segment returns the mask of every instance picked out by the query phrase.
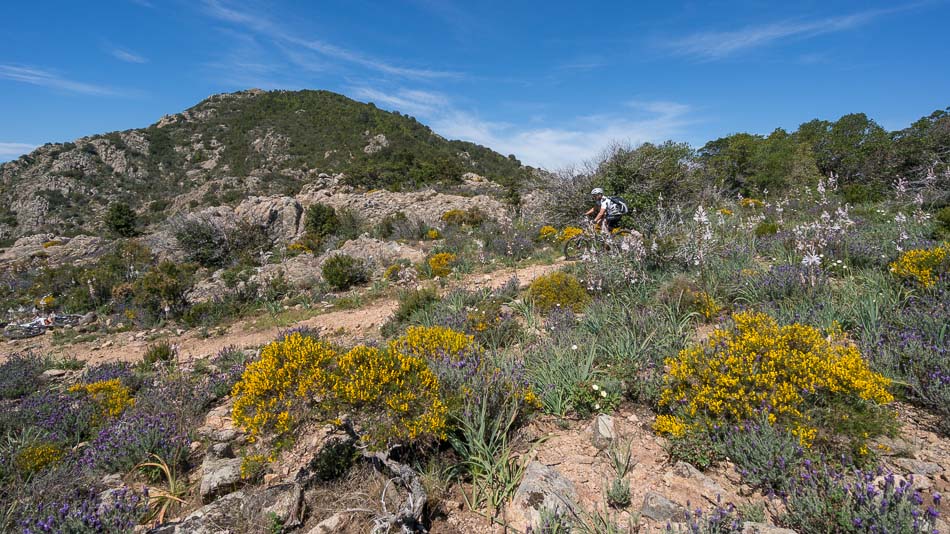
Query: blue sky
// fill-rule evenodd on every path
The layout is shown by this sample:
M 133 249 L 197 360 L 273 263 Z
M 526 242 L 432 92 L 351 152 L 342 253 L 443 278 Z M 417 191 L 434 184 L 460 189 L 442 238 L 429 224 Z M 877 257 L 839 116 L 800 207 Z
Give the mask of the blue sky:
M 118 0 L 79 2 L 58 0 L 51 2 L 9 2 L 0 21 L 0 161 L 12 159 L 42 143 L 149 125 L 165 114 L 181 111 L 211 94 L 254 87 L 269 89 L 327 89 L 412 115 L 447 137 L 471 140 L 517 156 L 526 163 L 553 168 L 592 158 L 611 141 L 638 142 L 673 139 L 697 145 L 733 132 L 766 133 L 779 126 L 790 130 L 815 117 L 833 120 L 846 113 L 863 111 L 887 128 L 896 129 L 950 103 L 950 36 L 945 27 L 950 17 L 950 1 L 895 2 L 835 1 L 640 2 L 393 0 L 258 1 L 254 0 Z

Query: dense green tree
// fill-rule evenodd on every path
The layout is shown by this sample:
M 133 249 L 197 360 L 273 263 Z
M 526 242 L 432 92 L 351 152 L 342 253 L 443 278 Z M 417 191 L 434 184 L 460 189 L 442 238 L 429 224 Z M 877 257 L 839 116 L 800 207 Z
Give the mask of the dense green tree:
M 893 154 L 891 138 L 887 131 L 862 113 L 844 115 L 835 122 L 814 120 L 801 125 L 796 135 L 800 140 L 811 145 L 819 171 L 824 175 L 836 174 L 842 184 L 859 183 L 881 187 L 890 180 L 889 171 L 893 163 Z
M 738 191 L 747 192 L 756 173 L 756 155 L 759 145 L 762 141 L 762 137 L 744 133 L 738 133 L 711 141 L 699 150 L 699 160 L 704 165 L 706 173 L 718 186 L 734 192 Z
M 309 206 L 306 211 L 304 224 L 306 232 L 312 237 L 320 239 L 333 234 L 337 229 L 339 225 L 339 219 L 335 210 L 333 207 L 320 203 L 316 203 Z
M 116 202 L 109 205 L 104 218 L 104 223 L 109 230 L 116 235 L 122 237 L 131 237 L 137 234 L 138 221 L 136 212 L 126 203 Z
M 632 208 L 643 211 L 652 209 L 657 203 L 661 195 L 667 199 L 678 198 L 688 198 L 699 193 L 700 184 L 693 165 L 694 152 L 688 144 L 668 141 L 660 144 L 645 143 L 635 148 L 615 147 L 596 172 L 598 182 L 602 183 L 608 194 L 616 194 L 624 196 Z

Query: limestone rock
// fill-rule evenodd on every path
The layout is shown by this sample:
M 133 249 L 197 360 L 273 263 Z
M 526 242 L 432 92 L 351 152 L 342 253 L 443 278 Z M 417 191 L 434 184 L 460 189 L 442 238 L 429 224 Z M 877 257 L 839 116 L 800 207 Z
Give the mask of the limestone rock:
M 384 217 L 402 211 L 410 220 L 433 224 L 438 224 L 443 213 L 453 209 L 467 210 L 473 208 L 477 208 L 491 218 L 504 222 L 510 221 L 506 206 L 501 202 L 487 195 L 464 196 L 440 193 L 431 190 L 411 192 L 395 192 L 380 190 L 369 193 L 359 193 L 348 190 L 343 186 L 335 185 L 329 178 L 323 183 L 314 183 L 304 186 L 296 198 L 305 208 L 311 204 L 318 202 L 326 204 L 338 209 L 352 209 L 368 220 L 379 220 Z
M 600 450 L 607 449 L 616 437 L 616 435 L 613 418 L 609 415 L 604 414 L 600 414 L 594 420 L 590 428 L 592 444 Z
M 299 202 L 292 197 L 281 196 L 263 197 L 254 196 L 245 200 L 235 208 L 234 212 L 237 217 L 256 225 L 263 227 L 272 241 L 286 243 L 291 241 L 299 234 L 302 221 L 303 209 Z
M 221 495 L 227 494 L 237 488 L 241 483 L 241 468 L 242 460 L 238 458 L 231 458 L 217 459 L 208 455 L 202 465 L 202 476 L 200 490 L 202 501 L 206 503 Z
M 742 534 L 797 534 L 796 530 L 778 527 L 764 523 L 752 522 L 744 522 L 743 527 Z
M 541 510 L 547 510 L 554 513 L 564 513 L 575 509 L 578 498 L 576 490 L 573 483 L 554 468 L 542 464 L 536 461 L 531 461 L 526 468 L 521 483 L 517 489 L 509 505 L 509 518 L 513 527 L 523 530 L 539 524 L 541 517 Z
M 421 262 L 425 258 L 424 252 L 406 245 L 391 241 L 383 241 L 363 235 L 354 240 L 350 240 L 343 244 L 335 253 L 347 254 L 381 266 L 393 263 L 401 259 L 407 260 L 413 263 Z
M 909 458 L 898 458 L 894 459 L 894 464 L 895 464 L 909 473 L 915 476 L 932 476 L 943 472 L 943 468 L 939 465 L 935 463 Z
M 712 503 L 716 503 L 719 496 L 723 495 L 726 493 L 723 487 L 717 482 L 707 475 L 698 470 L 697 468 L 687 462 L 679 461 L 674 466 L 672 470 L 663 477 L 666 481 L 670 482 L 672 477 L 677 477 L 688 480 L 691 485 L 697 486 L 697 491 L 703 495 L 706 499 Z
M 246 513 L 254 517 L 273 517 L 286 528 L 297 528 L 303 523 L 304 511 L 303 491 L 299 484 L 293 483 L 288 483 L 268 487 L 252 495 L 245 503 Z
M 241 504 L 247 496 L 244 491 L 237 491 L 206 505 L 185 517 L 184 519 L 149 530 L 147 534 L 230 534 L 231 530 L 227 526 L 235 522 L 236 517 L 240 514 Z
M 216 443 L 212 445 L 210 450 L 213 455 L 218 458 L 233 458 L 234 454 L 230 443 L 225 442 L 223 443 Z
M 339 532 L 344 525 L 347 518 L 345 514 L 341 512 L 338 512 L 323 520 L 307 533 L 310 534 L 333 534 Z
M 73 237 L 64 237 L 49 233 L 32 235 L 20 238 L 11 246 L 0 253 L 0 267 L 16 263 L 37 259 L 41 259 L 49 265 L 76 264 L 82 265 L 93 262 L 105 253 L 109 248 L 109 244 L 100 237 L 81 235 Z
M 684 507 L 671 501 L 663 495 L 654 491 L 650 491 L 645 495 L 641 509 L 641 515 L 662 523 L 670 521 L 685 521 L 685 511 Z
M 367 154 L 373 154 L 380 151 L 389 146 L 389 142 L 384 134 L 377 134 L 377 135 L 370 137 L 368 144 L 363 148 L 363 152 Z
M 68 371 L 61 369 L 48 369 L 42 373 L 42 378 L 48 380 L 52 380 L 59 379 L 67 375 Z

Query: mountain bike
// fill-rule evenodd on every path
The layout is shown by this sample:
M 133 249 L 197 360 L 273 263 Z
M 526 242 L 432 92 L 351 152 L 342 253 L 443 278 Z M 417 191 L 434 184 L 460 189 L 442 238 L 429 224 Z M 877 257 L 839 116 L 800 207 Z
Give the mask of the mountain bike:
M 10 324 L 3 328 L 3 335 L 11 340 L 32 338 L 41 335 L 45 333 L 46 327 L 34 324 L 21 325 L 15 324 Z
M 614 250 L 618 250 L 615 241 L 631 235 L 630 231 L 623 229 L 616 229 L 610 233 L 606 232 L 590 218 L 585 218 L 583 222 L 584 229 L 582 233 L 565 241 L 563 248 L 565 259 L 570 260 L 575 260 Z

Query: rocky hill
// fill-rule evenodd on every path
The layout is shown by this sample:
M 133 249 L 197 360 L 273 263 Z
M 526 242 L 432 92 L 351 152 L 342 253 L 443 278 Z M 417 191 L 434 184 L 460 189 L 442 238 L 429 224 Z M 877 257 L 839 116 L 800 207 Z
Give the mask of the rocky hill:
M 0 164 L 0 195 L 9 200 L 0 209 L 0 237 L 5 240 L 39 232 L 54 232 L 58 234 L 98 233 L 102 225 L 102 213 L 111 202 L 121 201 L 132 205 L 146 223 L 158 222 L 175 213 L 226 204 L 235 205 L 248 196 L 298 193 L 303 186 L 313 183 L 320 174 L 344 174 L 344 183 L 361 188 L 411 189 L 438 184 L 447 186 L 461 182 L 465 173 L 475 173 L 507 186 L 518 182 L 526 170 L 517 159 L 468 142 L 446 140 L 410 116 L 382 110 L 328 91 L 251 91 L 214 95 L 182 113 L 166 116 L 149 127 L 86 137 L 67 143 L 45 145 L 14 161 Z

